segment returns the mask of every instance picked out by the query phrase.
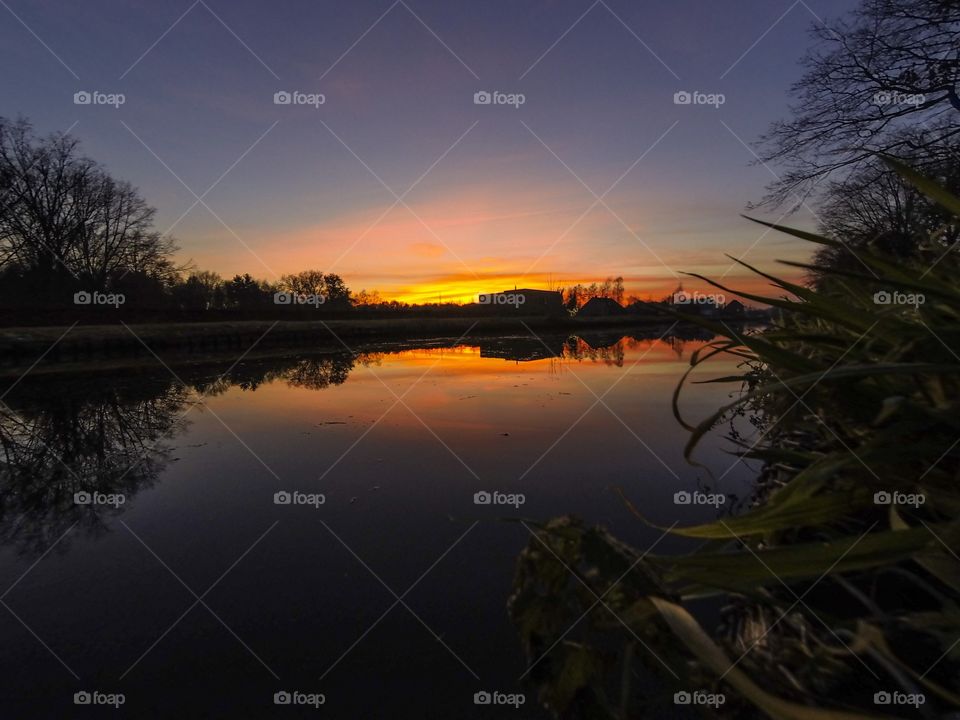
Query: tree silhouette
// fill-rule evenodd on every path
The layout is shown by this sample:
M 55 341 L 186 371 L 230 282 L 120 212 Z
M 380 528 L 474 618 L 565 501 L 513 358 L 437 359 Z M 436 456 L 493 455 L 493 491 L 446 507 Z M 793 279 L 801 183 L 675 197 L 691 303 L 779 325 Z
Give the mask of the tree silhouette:
M 0 265 L 8 279 L 17 274 L 40 280 L 49 287 L 57 287 L 64 276 L 72 279 L 67 286 L 106 290 L 127 274 L 170 280 L 178 271 L 169 260 L 176 247 L 171 239 L 163 237 L 152 229 L 155 212 L 129 183 L 114 179 L 98 164 L 80 154 L 78 140 L 66 134 L 56 134 L 43 138 L 36 137 L 29 122 L 21 119 L 13 123 L 0 117 Z
M 960 98 L 957 91 L 960 78 L 960 3 L 946 0 L 863 0 L 862 5 L 845 20 L 813 27 L 816 43 L 803 60 L 806 72 L 793 88 L 792 119 L 775 123 L 760 142 L 760 161 L 784 166 L 784 172 L 769 187 L 764 203 L 775 205 L 808 197 L 825 174 L 852 170 L 879 151 L 903 157 L 915 165 L 949 156 L 948 140 L 960 133 Z

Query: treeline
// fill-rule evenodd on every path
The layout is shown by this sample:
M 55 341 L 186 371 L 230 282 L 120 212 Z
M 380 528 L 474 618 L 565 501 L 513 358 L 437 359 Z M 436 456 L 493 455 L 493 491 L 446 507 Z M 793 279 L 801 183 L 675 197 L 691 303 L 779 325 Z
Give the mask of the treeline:
M 249 274 L 237 275 L 226 281 L 216 273 L 207 271 L 191 272 L 185 278 L 179 279 L 169 287 L 169 303 L 177 309 L 186 311 L 251 310 L 262 307 L 291 305 L 290 306 L 324 307 L 329 310 L 343 310 L 352 306 L 353 300 L 349 289 L 339 275 L 315 270 L 309 270 L 285 276 L 275 283 L 256 279 Z
M 594 282 L 589 285 L 578 284 L 559 289 L 563 298 L 564 306 L 571 312 L 578 310 L 590 300 L 596 297 L 613 299 L 620 304 L 624 304 L 625 296 L 624 281 L 622 276 L 608 277 L 601 283 Z M 625 300 L 627 305 L 639 298 L 631 296 Z

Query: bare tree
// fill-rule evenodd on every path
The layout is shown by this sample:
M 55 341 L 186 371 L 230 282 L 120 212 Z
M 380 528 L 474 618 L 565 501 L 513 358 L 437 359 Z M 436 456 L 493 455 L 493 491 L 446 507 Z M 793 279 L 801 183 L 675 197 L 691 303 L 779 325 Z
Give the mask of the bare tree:
M 848 19 L 813 27 L 816 43 L 803 60 L 805 75 L 792 87 L 792 119 L 775 123 L 759 144 L 760 161 L 784 167 L 779 179 L 770 185 L 762 204 L 777 205 L 810 195 L 818 182 L 828 174 L 840 171 L 840 177 L 879 152 L 900 156 L 919 164 L 947 157 L 949 139 L 960 133 L 960 98 L 957 91 L 960 78 L 960 3 L 955 0 L 865 0 Z M 919 126 L 927 130 L 920 135 L 906 131 Z
M 817 252 L 815 260 L 817 265 L 863 272 L 865 268 L 848 249 L 872 249 L 894 257 L 928 256 L 932 263 L 960 241 L 960 228 L 957 219 L 924 194 L 881 163 L 874 161 L 866 164 L 843 180 L 829 184 L 820 211 L 820 233 L 843 241 L 844 248 L 825 247 Z M 926 162 L 924 172 L 942 187 L 955 194 L 960 194 L 960 164 L 950 157 L 936 162 Z M 960 150 L 960 143 L 951 143 L 953 150 Z
M 0 117 L 0 267 L 15 266 L 24 270 L 52 276 L 67 272 L 75 278 L 96 287 L 106 287 L 112 279 L 131 272 L 167 279 L 176 271 L 169 258 L 176 249 L 173 239 L 163 237 L 152 229 L 155 212 L 129 183 L 117 181 L 93 160 L 80 155 L 78 141 L 69 135 L 57 134 L 38 139 L 26 119 L 11 123 Z
M 0 118 L 0 261 L 5 265 L 12 264 L 54 272 L 64 269 L 74 272 L 66 263 L 67 254 L 78 236 L 77 211 L 81 205 L 73 191 L 75 187 L 86 185 L 97 170 L 93 161 L 77 157 L 77 141 L 65 135 L 56 135 L 39 142 L 34 138 L 30 124 L 22 119 L 12 124 Z

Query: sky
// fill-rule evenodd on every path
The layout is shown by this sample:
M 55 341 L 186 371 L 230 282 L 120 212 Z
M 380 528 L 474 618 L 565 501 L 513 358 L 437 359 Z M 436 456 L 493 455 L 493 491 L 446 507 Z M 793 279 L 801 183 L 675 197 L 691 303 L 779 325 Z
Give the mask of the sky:
M 789 116 L 788 87 L 800 77 L 811 25 L 853 8 L 853 0 L 491 0 L 476 2 L 440 0 L 166 0 L 1 0 L 0 5 L 0 117 L 29 117 L 39 134 L 68 130 L 81 140 L 83 151 L 138 188 L 157 212 L 157 229 L 176 237 L 179 261 L 226 276 L 247 272 L 266 281 L 307 268 L 339 273 L 353 290 L 378 290 L 384 298 L 411 301 L 470 301 L 479 293 L 519 287 L 544 288 L 622 276 L 629 294 L 662 298 L 682 281 L 688 290 L 704 286 L 681 273 L 697 272 L 747 290 L 764 288 L 726 257 L 732 255 L 770 271 L 777 259 L 805 260 L 811 248 L 741 218 L 747 203 L 758 200 L 779 169 L 754 163 L 751 146 L 774 120 Z M 800 227 L 815 227 L 815 215 L 804 209 L 784 220 Z M 784 209 L 762 209 L 757 216 L 779 221 Z

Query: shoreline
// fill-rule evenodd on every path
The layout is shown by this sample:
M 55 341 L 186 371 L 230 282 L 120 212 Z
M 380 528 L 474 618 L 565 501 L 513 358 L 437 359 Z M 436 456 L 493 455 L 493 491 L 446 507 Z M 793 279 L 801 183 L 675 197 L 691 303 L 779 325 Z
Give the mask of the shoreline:
M 662 316 L 576 318 L 534 317 L 492 317 L 414 318 L 311 321 L 223 321 L 215 322 L 19 327 L 0 328 L 0 375 L 7 376 L 34 366 L 32 372 L 54 369 L 66 370 L 66 366 L 86 365 L 95 360 L 112 360 L 107 365 L 137 365 L 145 359 L 155 362 L 152 352 L 171 360 L 194 362 L 220 354 L 240 355 L 254 347 L 258 350 L 376 351 L 372 344 L 388 349 L 387 342 L 427 346 L 431 344 L 510 334 L 555 334 L 668 326 L 675 319 Z

